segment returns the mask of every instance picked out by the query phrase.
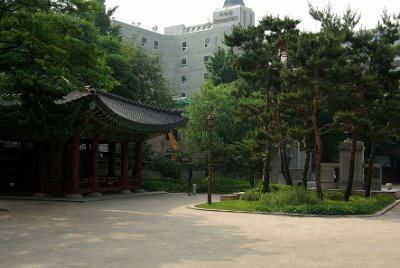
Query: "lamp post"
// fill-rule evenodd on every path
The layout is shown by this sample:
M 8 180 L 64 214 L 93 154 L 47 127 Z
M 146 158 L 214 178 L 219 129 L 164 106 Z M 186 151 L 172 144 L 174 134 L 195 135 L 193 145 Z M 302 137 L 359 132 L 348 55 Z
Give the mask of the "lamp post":
M 213 116 L 210 114 L 209 114 L 207 119 L 208 131 L 208 204 L 211 204 L 211 137 L 214 120 Z

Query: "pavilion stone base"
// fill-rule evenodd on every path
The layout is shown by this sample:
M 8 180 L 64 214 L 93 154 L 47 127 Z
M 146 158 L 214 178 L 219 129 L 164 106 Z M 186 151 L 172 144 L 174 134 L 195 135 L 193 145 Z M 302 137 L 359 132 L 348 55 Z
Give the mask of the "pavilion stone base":
M 102 197 L 103 195 L 99 192 L 94 192 L 92 193 L 91 193 L 87 196 L 92 197 Z
M 127 194 L 128 195 L 133 193 L 129 190 L 122 190 L 118 193 L 121 194 Z
M 45 198 L 49 196 L 47 193 L 35 193 L 34 192 L 33 197 L 40 198 Z
M 80 194 L 66 194 L 65 197 L 68 198 L 74 199 L 78 198 L 82 198 L 84 197 Z
M 146 191 L 143 189 L 137 189 L 133 192 L 138 193 L 143 193 Z

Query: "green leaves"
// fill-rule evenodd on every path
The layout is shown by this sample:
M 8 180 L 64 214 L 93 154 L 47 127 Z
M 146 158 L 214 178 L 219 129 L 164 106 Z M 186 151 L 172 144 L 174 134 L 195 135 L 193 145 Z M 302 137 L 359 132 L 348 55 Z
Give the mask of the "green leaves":
M 187 145 L 200 151 L 206 150 L 208 138 L 207 121 L 208 114 L 212 114 L 214 118 L 213 135 L 213 150 L 219 155 L 223 155 L 226 150 L 227 145 L 242 139 L 246 133 L 246 129 L 243 123 L 236 122 L 234 116 L 235 111 L 238 109 L 238 102 L 231 94 L 234 88 L 234 84 L 222 84 L 216 87 L 212 83 L 211 81 L 207 81 L 202 87 L 200 91 L 196 94 L 192 101 L 185 111 L 185 113 L 189 119 L 187 126 L 184 130 L 184 138 Z
M 78 122 L 74 110 L 85 113 L 76 106 L 71 110 L 63 110 L 53 104 L 54 100 L 58 99 L 72 91 L 85 91 L 89 88 L 94 88 L 102 90 L 109 90 L 116 84 L 111 75 L 111 69 L 107 66 L 104 56 L 104 52 L 100 45 L 101 35 L 94 21 L 95 15 L 99 10 L 99 4 L 98 0 L 90 1 L 66 0 L 57 2 L 40 0 L 36 1 L 13 0 L 0 2 L 0 75 L 0 93 L 4 93 L 17 95 L 21 102 L 21 107 L 9 113 L 2 114 L 1 122 L 9 122 L 13 118 L 15 129 L 10 132 L 20 132 L 17 136 L 24 137 L 30 133 L 32 140 L 61 139 L 72 131 L 73 121 Z
M 234 63 L 237 58 L 232 48 L 227 51 L 219 47 L 217 51 L 211 56 L 206 64 L 206 67 L 209 74 L 209 79 L 212 80 L 215 86 L 218 86 L 219 84 L 232 82 L 238 79 L 237 71 L 233 67 Z

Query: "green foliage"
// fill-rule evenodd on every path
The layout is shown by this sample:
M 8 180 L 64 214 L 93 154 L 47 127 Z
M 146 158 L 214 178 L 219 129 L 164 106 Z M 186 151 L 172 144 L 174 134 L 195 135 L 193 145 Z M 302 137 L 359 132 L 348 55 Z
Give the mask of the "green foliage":
M 215 86 L 225 83 L 225 84 L 233 82 L 238 79 L 237 71 L 234 69 L 233 64 L 237 57 L 234 52 L 232 48 L 228 49 L 228 51 L 220 47 L 219 47 L 217 51 L 211 56 L 206 64 L 206 68 L 209 74 L 208 78 L 212 81 Z
M 259 201 L 261 199 L 261 195 L 263 194 L 261 191 L 261 189 L 250 189 L 246 191 L 244 195 L 242 195 L 241 200 L 252 201 Z
M 187 191 L 187 182 L 186 184 L 184 180 L 172 180 L 174 181 L 167 180 L 163 180 L 159 178 L 143 178 L 142 185 L 143 189 L 146 191 L 156 191 L 177 192 L 183 192 Z
M 215 193 L 224 194 L 244 191 L 250 188 L 250 185 L 248 181 L 244 179 L 240 178 L 216 177 L 218 178 L 213 179 L 212 184 L 212 192 Z M 208 178 L 201 178 L 197 177 L 193 179 L 193 183 L 197 184 L 197 192 L 200 193 L 206 193 L 208 189 Z
M 379 195 L 368 198 L 364 198 L 360 196 L 355 196 L 351 198 L 349 202 L 327 200 L 323 201 L 319 201 L 314 198 L 302 195 L 303 193 L 299 194 L 304 198 L 310 202 L 308 203 L 298 203 L 298 195 L 293 195 L 292 198 L 288 198 L 281 195 L 283 193 L 279 194 L 280 198 L 270 198 L 274 204 L 267 203 L 264 201 L 251 201 L 241 200 L 233 201 L 215 202 L 210 205 L 206 204 L 201 204 L 196 207 L 216 209 L 239 211 L 257 212 L 278 213 L 299 214 L 322 215 L 369 215 L 377 212 L 394 202 L 393 198 L 389 196 Z M 297 204 L 283 203 L 283 200 L 293 199 Z M 273 194 L 269 193 L 263 195 L 273 195 L 279 193 L 279 192 Z
M 316 196 L 313 192 L 304 190 L 304 187 L 294 186 L 291 190 L 285 189 L 281 189 L 275 192 L 263 194 L 261 198 L 262 203 L 266 204 L 267 206 L 278 207 L 285 206 L 289 204 L 292 206 L 304 205 L 315 205 L 318 201 Z
M 190 119 L 185 129 L 183 129 L 182 134 L 186 144 L 194 150 L 203 151 L 207 149 L 208 138 L 207 119 L 209 114 L 212 114 L 214 118 L 214 123 L 212 131 L 212 145 L 213 155 L 218 157 L 222 155 L 226 156 L 227 146 L 233 142 L 242 140 L 246 132 L 245 124 L 235 122 L 234 114 L 238 107 L 238 102 L 231 94 L 234 89 L 234 84 L 222 84 L 216 87 L 208 80 L 201 88 L 199 92 L 195 94 L 194 98 L 185 111 L 186 116 Z
M 229 145 L 227 149 L 230 155 L 232 156 L 233 162 L 240 172 L 242 176 L 246 176 L 252 178 L 261 178 L 262 162 L 262 153 L 260 148 L 254 139 L 246 139 L 241 141 L 235 142 Z
M 253 201 L 255 210 L 263 212 L 279 212 L 295 214 L 307 214 L 330 215 L 359 215 L 372 214 L 380 210 L 394 202 L 394 200 L 391 196 L 383 195 L 376 195 L 370 198 L 365 198 L 358 194 L 353 194 L 348 202 L 343 201 L 344 192 L 338 191 L 324 191 L 325 200 L 319 201 L 314 190 L 305 190 L 301 187 L 291 187 L 284 185 L 279 185 L 271 184 L 271 192 L 267 193 L 262 193 L 260 187 L 248 190 L 242 198 L 242 200 Z M 246 203 L 244 207 L 249 207 Z
M 285 72 L 293 67 L 291 64 L 291 57 L 295 48 L 297 37 L 299 32 L 297 26 L 300 21 L 285 17 L 283 19 L 269 15 L 264 17 L 256 27 L 234 27 L 231 34 L 225 35 L 225 43 L 230 47 L 235 47 L 239 48 L 241 52 L 235 61 L 234 65 L 241 79 L 241 86 L 236 92 L 236 97 L 246 98 L 258 105 L 246 104 L 240 106 L 240 118 L 245 120 L 249 119 L 252 124 L 252 134 L 251 138 L 256 140 L 255 144 L 264 146 L 262 151 L 264 155 L 261 159 L 263 160 L 262 177 L 264 181 L 264 191 L 268 191 L 272 145 L 279 143 L 282 145 L 287 142 L 288 138 L 286 134 L 288 130 L 287 125 L 282 119 L 282 112 L 279 101 L 279 96 L 285 91 L 283 79 Z M 285 176 L 288 184 L 291 184 L 290 176 Z M 283 161 L 283 167 L 287 169 L 287 161 Z
M 154 104 L 166 107 L 170 107 L 173 105 L 172 94 L 173 96 L 172 89 L 167 83 L 164 77 L 164 73 L 162 67 L 162 60 L 160 54 L 150 54 L 145 51 L 143 47 L 136 46 L 131 57 L 131 62 L 134 73 L 140 78 L 139 81 L 137 91 L 137 100 L 141 102 L 147 103 Z
M 163 177 L 165 178 L 143 178 L 143 186 L 145 190 L 157 191 L 180 192 L 187 192 L 188 183 L 187 178 L 177 179 L 170 179 Z M 248 181 L 240 178 L 236 178 L 218 177 L 217 179 L 212 181 L 212 192 L 215 194 L 224 194 L 244 191 L 250 188 Z M 207 193 L 208 179 L 201 177 L 194 177 L 192 183 L 197 185 L 197 193 Z
M 335 201 L 339 201 L 343 200 L 344 194 L 343 192 L 338 190 L 339 191 L 324 191 L 324 195 L 326 198 L 326 199 Z
M 11 137 L 18 137 L 33 140 L 65 140 L 74 133 L 83 131 L 89 118 L 88 113 L 89 107 L 84 104 L 78 104 L 73 107 L 59 107 L 53 102 L 73 91 L 86 91 L 92 88 L 105 91 L 111 90 L 119 95 L 139 101 L 166 106 L 172 103 L 171 90 L 166 84 L 161 68 L 160 57 L 147 55 L 142 49 L 123 42 L 117 28 L 111 25 L 111 17 L 116 8 L 106 11 L 104 0 L 69 0 L 53 1 L 41 0 L 35 1 L 13 0 L 11 1 L 0 1 L 0 94 L 17 97 L 22 104 L 18 109 L 4 110 L 0 115 L 0 123 L 5 126 L 5 134 Z
M 138 90 L 139 84 L 139 77 L 134 71 L 132 63 L 134 57 L 135 49 L 134 47 L 122 41 L 119 37 L 113 36 L 104 36 L 102 44 L 106 52 L 106 60 L 107 64 L 111 67 L 112 71 L 112 76 L 119 82 L 114 87 L 111 92 L 126 98 L 137 100 L 139 99 L 139 94 Z
M 285 185 L 281 184 L 270 184 L 270 191 L 273 192 L 292 191 L 290 190 L 292 190 L 292 186 Z
M 174 160 L 161 155 L 157 155 L 155 159 L 151 160 L 153 161 L 151 165 L 150 166 L 151 170 L 155 171 L 160 173 L 162 179 L 163 178 L 171 178 L 176 180 L 180 180 L 182 174 L 183 168 L 182 164 Z
M 101 48 L 101 36 L 95 24 L 95 18 L 97 13 L 101 12 L 101 6 L 98 1 L 79 1 L 75 0 L 53 1 L 38 0 L 34 1 L 14 0 L 16 1 L 0 1 L 0 12 L 1 16 L 0 25 L 0 94 L 17 95 L 22 104 L 20 108 L 0 115 L 0 123 L 7 123 L 8 131 L 19 137 L 25 137 L 29 136 L 30 140 L 41 140 L 66 139 L 75 128 L 81 128 L 80 124 L 70 123 L 77 119 L 75 112 L 69 113 L 67 108 L 61 108 L 54 105 L 54 100 L 58 99 L 72 91 L 84 91 L 88 88 L 94 88 L 102 90 L 109 90 L 115 85 L 115 81 L 111 76 L 111 70 L 105 63 L 104 52 Z M 84 119 L 85 114 L 81 107 L 75 107 L 70 110 L 79 111 Z

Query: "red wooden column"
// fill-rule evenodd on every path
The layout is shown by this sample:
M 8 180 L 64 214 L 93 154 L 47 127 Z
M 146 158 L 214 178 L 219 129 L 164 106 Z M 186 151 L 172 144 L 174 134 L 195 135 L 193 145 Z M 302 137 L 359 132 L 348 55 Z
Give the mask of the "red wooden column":
M 79 177 L 80 149 L 80 136 L 81 135 L 77 134 L 71 138 L 71 169 L 69 185 L 69 194 L 67 194 L 67 197 L 76 198 L 82 197 L 82 196 L 79 191 Z
M 91 145 L 90 166 L 90 173 L 92 191 L 91 196 L 102 196 L 99 190 L 98 182 L 99 166 L 99 140 L 98 136 L 94 136 L 92 140 Z
M 129 142 L 125 141 L 121 143 L 121 175 L 122 185 L 123 189 L 122 189 L 121 193 L 128 194 L 132 192 L 129 190 L 128 179 L 128 153 L 129 155 L 128 147 L 128 143 Z
M 135 146 L 136 150 L 135 151 L 135 169 L 136 187 L 136 192 L 141 192 L 145 191 L 142 188 L 142 147 L 143 143 L 142 141 L 138 141 Z
M 45 185 L 47 180 L 48 170 L 48 164 L 47 166 L 48 160 L 48 145 L 43 142 L 39 142 L 41 143 L 37 143 L 38 162 L 37 177 L 37 186 L 36 193 L 33 195 L 38 197 L 41 196 L 47 196 L 45 188 L 46 188 Z
M 107 177 L 115 177 L 115 169 L 116 151 L 116 146 L 115 142 L 111 142 L 110 144 L 109 142 L 109 157 L 108 168 L 108 172 Z

